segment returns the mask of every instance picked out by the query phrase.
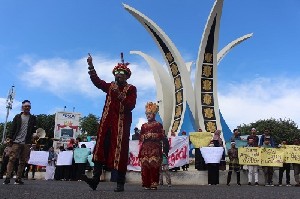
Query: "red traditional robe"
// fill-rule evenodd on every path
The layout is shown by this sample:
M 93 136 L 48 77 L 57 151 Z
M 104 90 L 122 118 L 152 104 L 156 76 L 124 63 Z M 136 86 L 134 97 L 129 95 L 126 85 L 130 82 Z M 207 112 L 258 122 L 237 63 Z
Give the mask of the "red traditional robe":
M 156 121 L 154 121 L 143 124 L 141 128 L 140 138 L 141 146 L 139 153 L 139 158 L 141 162 L 141 167 L 142 183 L 143 187 L 149 188 L 152 187 L 157 187 L 159 180 L 159 173 L 162 161 L 162 147 L 161 142 L 164 136 L 163 127 L 160 123 Z
M 108 168 L 115 169 L 121 172 L 126 172 L 127 168 L 128 155 L 129 145 L 130 127 L 132 122 L 132 111 L 135 107 L 137 95 L 136 87 L 127 83 L 125 86 L 118 86 L 115 82 L 107 83 L 99 78 L 95 70 L 89 72 L 91 80 L 96 87 L 100 89 L 107 94 L 106 99 L 101 118 L 97 136 L 97 141 L 95 146 L 93 159 L 107 166 Z M 106 135 L 110 132 L 109 145 L 108 154 L 103 154 L 105 153 L 104 146 L 104 142 Z M 112 89 L 117 89 L 121 92 L 126 96 L 124 100 L 118 99 L 118 94 Z

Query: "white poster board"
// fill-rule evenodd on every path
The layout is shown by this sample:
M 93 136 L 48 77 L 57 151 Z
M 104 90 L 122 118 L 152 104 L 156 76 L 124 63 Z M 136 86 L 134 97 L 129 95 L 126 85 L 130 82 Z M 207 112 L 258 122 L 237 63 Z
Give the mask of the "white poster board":
M 29 158 L 28 164 L 43 166 L 47 166 L 48 165 L 48 161 L 49 153 L 48 151 L 31 151 L 30 156 L 30 160 Z
M 81 145 L 84 144 L 87 146 L 85 147 L 91 149 L 91 152 L 92 154 L 95 146 L 96 141 L 91 141 L 89 142 L 81 142 L 79 143 L 80 147 L 81 148 L 82 148 Z
M 55 164 L 59 166 L 68 165 L 72 165 L 73 155 L 73 151 L 63 151 L 59 152 L 59 153 L 57 157 L 57 164 Z
M 224 149 L 223 147 L 203 147 L 201 148 L 200 149 L 201 153 L 204 159 L 206 164 L 211 163 L 220 163 L 220 161 L 222 157 Z

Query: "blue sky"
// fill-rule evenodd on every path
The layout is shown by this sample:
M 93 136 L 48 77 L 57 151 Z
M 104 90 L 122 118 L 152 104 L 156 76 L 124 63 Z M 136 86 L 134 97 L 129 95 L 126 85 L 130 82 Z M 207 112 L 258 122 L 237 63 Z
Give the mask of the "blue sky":
M 135 8 L 150 18 L 164 30 L 178 48 L 185 61 L 196 61 L 199 46 L 206 21 L 214 2 L 213 0 L 192 0 L 178 1 L 166 0 L 162 1 L 154 0 L 98 1 L 94 0 L 76 1 L 67 0 L 63 1 L 54 0 L 34 1 L 0 0 L 0 82 L 0 122 L 5 122 L 5 102 L 8 91 L 13 84 L 16 88 L 16 96 L 9 119 L 20 111 L 20 102 L 26 98 L 32 101 L 32 114 L 52 114 L 58 111 L 62 111 L 65 105 L 68 112 L 74 110 L 85 115 L 91 113 L 100 116 L 102 111 L 105 95 L 95 88 L 89 80 L 86 61 L 87 53 L 91 53 L 94 58 L 94 64 L 100 76 L 107 81 L 113 81 L 111 70 L 118 61 L 120 52 L 124 52 L 126 61 L 130 62 L 133 75 L 128 82 L 137 86 L 138 92 L 138 99 L 134 114 L 133 126 L 140 126 L 144 119 L 144 104 L 148 101 L 156 101 L 155 83 L 150 68 L 140 56 L 128 54 L 132 50 L 139 50 L 152 56 L 164 64 L 158 48 L 148 33 L 140 23 L 123 8 L 122 2 Z M 219 43 L 219 50 L 233 40 L 246 34 L 253 33 L 253 37 L 239 45 L 229 52 L 219 65 L 218 74 L 218 89 L 220 109 L 231 130 L 240 124 L 253 122 L 259 119 L 278 118 L 290 118 L 300 125 L 300 106 L 298 102 L 300 97 L 300 72 L 299 68 L 300 42 L 299 35 L 300 1 L 296 0 L 278 1 L 272 1 L 250 0 L 252 1 L 225 0 L 221 20 Z

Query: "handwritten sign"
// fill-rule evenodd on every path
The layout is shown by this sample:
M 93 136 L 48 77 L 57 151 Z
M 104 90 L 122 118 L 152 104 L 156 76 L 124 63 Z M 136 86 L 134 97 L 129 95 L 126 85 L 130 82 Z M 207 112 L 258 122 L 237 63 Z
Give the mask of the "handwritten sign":
M 279 149 L 273 148 L 262 148 L 261 151 L 261 161 L 260 166 L 272 166 L 281 167 L 283 166 L 284 156 L 284 151 Z
M 224 149 L 223 147 L 203 147 L 201 148 L 200 149 L 201 153 L 204 159 L 206 164 L 211 163 L 220 163 L 220 161 L 222 157 Z
M 169 168 L 179 167 L 189 163 L 189 140 L 188 136 L 175 136 L 177 137 L 173 137 L 169 138 L 170 148 L 169 152 L 168 157 Z
M 285 161 L 283 162 L 288 163 L 295 163 L 300 164 L 300 146 L 294 145 L 286 145 L 285 148 Z
M 259 165 L 261 162 L 261 148 L 255 147 L 246 147 L 242 148 L 239 148 L 238 151 L 239 160 L 239 164 L 244 165 Z
M 30 159 L 29 159 L 28 163 L 33 165 L 46 166 L 48 165 L 48 162 L 49 152 L 45 151 L 31 151 L 30 155 Z
M 191 132 L 190 134 L 189 132 L 190 140 L 194 146 L 196 148 L 207 147 L 209 144 L 212 138 L 212 134 L 209 132 Z
M 189 140 L 187 136 L 178 136 L 170 138 L 169 137 L 170 148 L 169 155 L 168 153 L 169 168 L 178 167 L 188 164 L 189 160 L 189 154 L 188 156 L 189 148 Z M 139 141 L 135 140 L 131 140 L 129 143 L 129 154 L 128 161 L 127 170 L 137 171 L 141 171 L 141 165 L 138 157 L 140 145 L 139 147 Z
M 59 153 L 57 159 L 57 164 L 58 166 L 67 165 L 72 165 L 73 155 L 73 151 L 62 151 L 60 152 Z

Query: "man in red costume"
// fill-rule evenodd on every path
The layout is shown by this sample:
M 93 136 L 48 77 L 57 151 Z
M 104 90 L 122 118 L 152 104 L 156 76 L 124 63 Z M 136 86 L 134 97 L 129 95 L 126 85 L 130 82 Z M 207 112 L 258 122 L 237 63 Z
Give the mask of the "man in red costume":
M 113 191 L 118 192 L 124 191 L 125 178 L 127 167 L 129 144 L 130 128 L 132 121 L 132 111 L 135 107 L 137 95 L 136 87 L 127 83 L 127 79 L 131 77 L 131 70 L 127 67 L 130 63 L 124 63 L 123 54 L 121 54 L 122 62 L 117 64 L 112 71 L 115 77 L 115 81 L 108 83 L 98 77 L 93 65 L 91 56 L 89 56 L 87 60 L 90 78 L 94 85 L 99 89 L 106 93 L 106 98 L 98 131 L 97 139 L 93 156 L 93 160 L 95 164 L 92 178 L 85 177 L 84 180 L 94 191 L 99 183 L 103 165 L 104 165 L 113 170 L 117 171 L 117 188 Z

